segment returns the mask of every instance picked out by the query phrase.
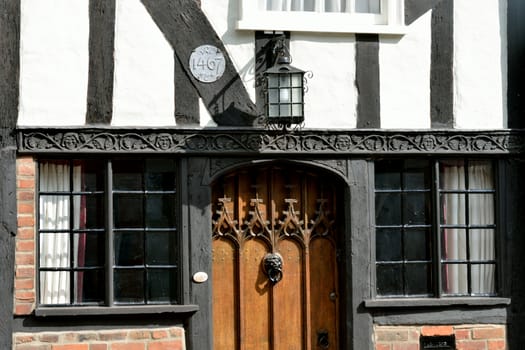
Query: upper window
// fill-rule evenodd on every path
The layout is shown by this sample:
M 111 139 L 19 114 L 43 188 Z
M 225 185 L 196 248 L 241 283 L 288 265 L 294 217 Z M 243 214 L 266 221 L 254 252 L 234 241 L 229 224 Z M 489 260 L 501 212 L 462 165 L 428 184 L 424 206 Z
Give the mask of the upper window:
M 174 161 L 164 160 L 118 160 L 108 161 L 92 160 L 42 161 L 39 165 L 39 265 L 38 269 L 40 304 L 80 306 L 85 305 L 176 304 L 180 302 L 180 278 L 176 210 L 177 204 L 175 166 Z
M 422 297 L 461 296 L 495 296 L 497 291 L 496 282 L 496 235 L 494 171 L 492 162 L 484 160 L 453 160 L 434 162 L 427 160 L 387 160 L 375 162 L 376 236 L 376 294 L 383 297 L 408 296 Z
M 404 33 L 404 0 L 240 0 L 241 7 L 239 19 L 237 29 L 283 31 L 345 32 L 350 33 L 373 33 L 400 34 Z

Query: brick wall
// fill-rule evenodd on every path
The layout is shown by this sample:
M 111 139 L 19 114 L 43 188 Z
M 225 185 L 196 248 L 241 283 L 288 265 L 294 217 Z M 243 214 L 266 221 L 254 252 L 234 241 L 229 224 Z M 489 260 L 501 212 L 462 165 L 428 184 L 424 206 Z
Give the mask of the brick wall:
M 127 330 L 123 329 L 106 331 L 51 332 L 31 333 L 14 333 L 13 350 L 185 350 L 184 331 L 181 327 L 170 327 L 168 328 L 142 329 L 135 329 Z
M 426 336 L 455 335 L 457 350 L 506 350 L 506 329 L 505 325 L 465 325 L 443 326 L 376 326 L 374 328 L 374 336 L 375 350 L 420 350 L 419 339 L 421 335 Z
M 14 314 L 19 315 L 26 315 L 31 313 L 34 309 L 36 300 L 35 276 L 35 184 L 36 164 L 32 157 L 18 157 L 17 162 L 17 197 L 18 227 L 16 240 L 15 273 Z

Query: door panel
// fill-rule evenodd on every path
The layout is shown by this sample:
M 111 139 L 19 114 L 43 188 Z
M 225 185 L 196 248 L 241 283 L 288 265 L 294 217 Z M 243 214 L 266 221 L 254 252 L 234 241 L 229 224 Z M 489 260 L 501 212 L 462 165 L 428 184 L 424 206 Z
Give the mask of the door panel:
M 339 296 L 338 281 L 337 246 L 338 241 L 336 217 L 337 192 L 335 182 L 325 176 L 299 168 L 280 165 L 247 168 L 224 176 L 215 183 L 213 189 L 213 282 L 214 350 L 293 350 L 338 349 L 338 300 Z M 269 259 L 273 264 L 265 264 Z

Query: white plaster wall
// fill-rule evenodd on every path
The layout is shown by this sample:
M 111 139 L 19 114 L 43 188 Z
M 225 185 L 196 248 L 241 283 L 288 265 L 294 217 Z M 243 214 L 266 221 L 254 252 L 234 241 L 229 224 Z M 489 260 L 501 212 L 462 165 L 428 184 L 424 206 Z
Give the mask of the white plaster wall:
M 48 126 L 81 125 L 85 124 L 85 117 L 87 101 L 87 88 L 89 57 L 88 41 L 89 37 L 89 17 L 88 8 L 89 0 L 21 0 L 20 86 L 20 99 L 18 125 L 23 126 Z
M 506 127 L 506 91 L 507 87 L 506 76 L 506 0 L 479 0 L 475 1 L 454 1 L 454 87 L 455 101 L 454 105 L 455 123 L 455 128 L 478 129 L 502 128 Z
M 351 34 L 319 34 L 291 33 L 290 48 L 293 60 L 292 64 L 296 67 L 313 73 L 313 77 L 307 81 L 308 89 L 304 97 L 305 127 L 310 128 L 355 128 L 356 122 L 357 91 L 355 85 L 355 36 Z
M 115 44 L 115 62 L 113 112 L 112 125 L 119 126 L 175 126 L 174 109 L 174 51 L 139 0 L 117 0 Z
M 397 129 L 402 128 L 415 129 L 430 128 L 430 81 L 431 49 L 431 12 L 429 11 L 414 22 L 408 27 L 408 33 L 401 37 L 381 36 L 379 53 L 380 75 L 380 90 L 381 128 Z

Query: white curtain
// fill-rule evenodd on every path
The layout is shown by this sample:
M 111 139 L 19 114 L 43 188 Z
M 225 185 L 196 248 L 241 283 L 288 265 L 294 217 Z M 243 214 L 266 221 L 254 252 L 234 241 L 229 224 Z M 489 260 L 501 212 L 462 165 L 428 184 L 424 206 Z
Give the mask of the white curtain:
M 443 236 L 444 258 L 448 260 L 465 260 L 469 257 L 471 262 L 486 260 L 493 260 L 495 256 L 494 233 L 493 228 L 472 228 L 468 230 L 464 228 L 445 228 Z M 494 224 L 494 198 L 492 194 L 480 194 L 472 193 L 468 194 L 468 209 L 466 208 L 467 202 L 467 194 L 447 193 L 442 195 L 443 224 L 450 225 L 489 226 Z M 444 292 L 450 294 L 468 294 L 468 264 L 446 264 L 443 273 Z M 471 293 L 494 293 L 494 264 L 471 264 Z M 472 161 L 468 168 L 469 190 L 493 190 L 493 177 L 490 163 L 481 161 L 477 162 Z M 442 167 L 441 178 L 442 189 L 455 190 L 465 190 L 465 168 L 462 161 L 455 164 L 448 163 Z M 467 231 L 469 245 L 467 254 Z
M 266 10 L 275 11 L 305 11 L 328 12 L 347 12 L 352 13 L 356 12 L 361 13 L 380 13 L 380 0 L 266 0 Z
M 40 268 L 62 268 L 67 269 L 71 266 L 70 255 L 70 233 L 66 232 L 54 233 L 53 230 L 61 231 L 70 229 L 71 219 L 78 226 L 80 210 L 73 210 L 78 213 L 73 217 L 70 213 L 70 194 L 71 190 L 70 183 L 70 165 L 63 163 L 43 162 L 40 167 L 39 180 L 40 192 L 64 192 L 64 194 L 48 195 L 40 195 L 40 211 L 39 220 L 40 230 L 45 230 L 50 232 L 40 234 Z M 70 288 L 70 271 L 42 271 L 40 275 L 40 301 L 44 304 L 67 304 L 71 303 Z M 81 168 L 75 165 L 73 173 L 74 190 L 80 190 Z M 75 239 L 74 245 L 78 248 L 78 239 Z M 74 203 L 76 208 L 80 208 L 79 203 Z M 75 197 L 75 202 L 79 201 L 79 197 Z M 77 259 L 77 253 L 73 258 Z

